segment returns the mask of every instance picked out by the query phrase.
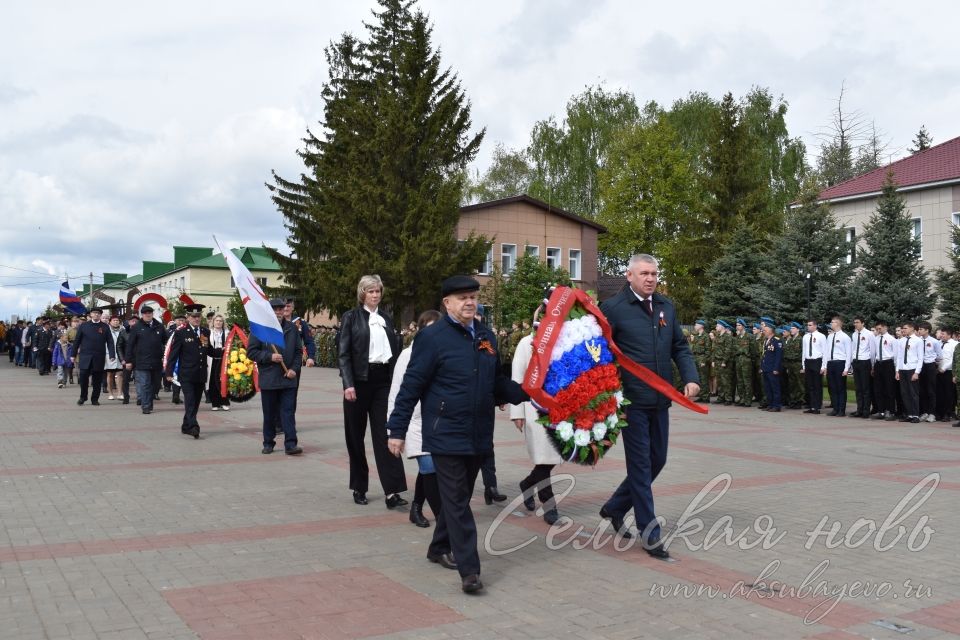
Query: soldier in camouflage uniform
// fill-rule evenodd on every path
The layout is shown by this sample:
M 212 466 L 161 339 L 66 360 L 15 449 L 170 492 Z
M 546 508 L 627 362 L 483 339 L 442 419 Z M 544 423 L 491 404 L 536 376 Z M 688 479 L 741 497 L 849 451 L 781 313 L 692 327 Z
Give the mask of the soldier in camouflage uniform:
M 709 381 L 711 376 L 712 342 L 705 329 L 706 321 L 698 318 L 694 325 L 695 332 L 691 342 L 691 352 L 694 357 L 701 382 L 700 393 L 697 398 L 697 402 L 709 404 L 710 400 L 710 386 Z
M 793 320 L 790 324 L 790 336 L 784 341 L 783 352 L 783 365 L 787 375 L 789 393 L 788 400 L 784 405 L 797 409 L 802 408 L 805 394 L 805 382 L 802 375 L 802 338 L 800 334 L 801 324 Z
M 733 402 L 731 351 L 731 343 L 730 326 L 725 320 L 718 320 L 716 328 L 717 334 L 714 346 L 712 364 L 716 373 L 717 385 L 717 402 L 730 406 Z
M 735 383 L 736 391 L 739 396 L 736 405 L 750 407 L 751 403 L 753 390 L 752 378 L 753 362 L 753 355 L 755 348 L 755 341 L 752 335 L 746 332 L 746 320 L 739 317 L 736 322 L 736 333 L 733 339 L 732 350 L 734 357 Z

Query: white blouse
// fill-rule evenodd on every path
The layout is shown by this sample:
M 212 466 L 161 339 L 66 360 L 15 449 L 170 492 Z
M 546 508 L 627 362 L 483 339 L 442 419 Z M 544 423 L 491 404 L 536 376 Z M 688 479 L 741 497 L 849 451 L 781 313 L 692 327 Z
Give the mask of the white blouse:
M 368 362 L 385 364 L 389 362 L 392 357 L 392 350 L 386 332 L 386 323 L 383 317 L 375 310 L 369 312 L 369 330 L 370 336 L 368 354 Z

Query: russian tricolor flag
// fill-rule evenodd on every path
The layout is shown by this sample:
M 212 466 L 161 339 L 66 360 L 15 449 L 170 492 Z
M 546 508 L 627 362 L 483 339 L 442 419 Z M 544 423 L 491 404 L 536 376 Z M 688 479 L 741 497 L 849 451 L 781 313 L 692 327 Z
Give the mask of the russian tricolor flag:
M 250 331 L 262 342 L 275 345 L 283 349 L 284 343 L 282 328 L 270 304 L 269 300 L 244 264 L 230 251 L 224 251 L 214 236 L 215 241 L 223 256 L 230 270 L 237 288 L 240 294 L 250 326 Z
M 80 298 L 69 288 L 68 281 L 64 281 L 61 285 L 59 296 L 60 303 L 68 311 L 76 315 L 83 315 L 87 313 L 87 309 L 82 303 Z

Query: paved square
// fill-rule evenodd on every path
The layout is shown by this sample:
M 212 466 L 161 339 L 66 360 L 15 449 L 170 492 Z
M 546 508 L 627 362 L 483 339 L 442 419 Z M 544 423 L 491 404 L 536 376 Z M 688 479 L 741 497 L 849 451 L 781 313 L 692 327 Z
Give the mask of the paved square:
M 77 407 L 77 385 L 58 390 L 53 379 L 11 365 L 0 358 L 0 640 L 14 639 L 417 638 L 942 638 L 960 637 L 960 430 L 941 423 L 912 425 L 715 406 L 707 417 L 673 409 L 669 464 L 654 486 L 658 511 L 675 530 L 670 552 L 680 561 L 666 564 L 610 538 L 597 510 L 626 471 L 619 446 L 596 469 L 562 466 L 555 471 L 564 521 L 551 529 L 516 501 L 489 507 L 475 499 L 486 593 L 472 597 L 460 593 L 457 574 L 424 560 L 431 529 L 414 528 L 404 512 L 388 511 L 374 488 L 368 506 L 353 505 L 347 482 L 339 379 L 333 369 L 306 370 L 297 413 L 303 456 L 261 455 L 259 399 L 220 413 L 201 407 L 201 440 L 180 435 L 181 408 L 164 393 L 150 416 L 115 401 Z M 529 468 L 521 436 L 500 413 L 497 434 L 498 486 L 514 500 Z M 417 465 L 407 460 L 407 474 L 412 487 Z

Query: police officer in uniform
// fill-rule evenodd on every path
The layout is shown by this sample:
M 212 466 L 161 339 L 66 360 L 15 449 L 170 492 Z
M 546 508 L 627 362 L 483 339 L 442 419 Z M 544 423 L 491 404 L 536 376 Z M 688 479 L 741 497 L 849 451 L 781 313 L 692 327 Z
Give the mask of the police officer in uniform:
M 82 405 L 86 402 L 88 395 L 88 388 L 92 380 L 92 393 L 90 397 L 92 405 L 98 406 L 103 383 L 104 371 L 107 352 L 113 359 L 117 356 L 108 325 L 101 322 L 102 308 L 92 308 L 90 312 L 90 320 L 79 326 L 74 344 L 74 356 L 71 360 L 79 369 L 80 395 L 77 404 Z
M 166 379 L 172 381 L 174 364 L 179 362 L 178 377 L 183 396 L 184 408 L 184 416 L 181 428 L 182 433 L 198 439 L 200 431 L 197 415 L 207 381 L 207 356 L 210 343 L 208 329 L 201 327 L 201 311 L 205 305 L 199 304 L 186 305 L 187 324 L 175 331 L 171 348 L 166 367 Z
M 780 376 L 782 372 L 782 346 L 779 339 L 774 334 L 774 327 L 770 324 L 764 324 L 763 329 L 764 340 L 763 349 L 763 355 L 760 367 L 763 377 L 766 397 L 768 401 L 767 411 L 780 413 L 782 404 L 781 399 L 781 393 Z

